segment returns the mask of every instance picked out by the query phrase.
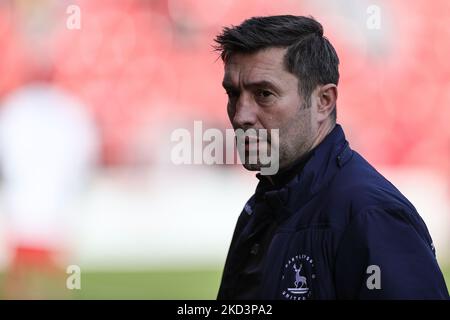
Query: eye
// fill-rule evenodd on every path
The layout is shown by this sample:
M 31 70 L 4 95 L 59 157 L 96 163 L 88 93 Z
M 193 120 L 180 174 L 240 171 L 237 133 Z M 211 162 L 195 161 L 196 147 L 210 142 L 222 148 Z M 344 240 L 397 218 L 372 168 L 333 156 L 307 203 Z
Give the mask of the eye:
M 273 95 L 273 93 L 271 91 L 263 89 L 257 91 L 257 96 L 261 98 L 267 98 Z

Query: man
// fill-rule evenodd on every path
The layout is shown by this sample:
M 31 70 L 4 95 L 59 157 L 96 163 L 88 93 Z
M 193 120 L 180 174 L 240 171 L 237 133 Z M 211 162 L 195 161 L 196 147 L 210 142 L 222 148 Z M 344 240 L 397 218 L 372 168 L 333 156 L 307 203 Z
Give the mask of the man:
M 229 97 L 227 111 L 234 129 L 279 129 L 279 172 L 273 175 L 256 174 L 260 181 L 254 194 L 247 203 L 238 220 L 229 251 L 218 295 L 218 299 L 282 299 L 295 300 L 318 299 L 448 299 L 448 292 L 436 259 L 431 238 L 424 223 L 413 206 L 399 191 L 356 152 L 350 149 L 341 126 L 336 123 L 336 108 L 339 60 L 333 46 L 323 35 L 322 26 L 312 18 L 297 16 L 271 16 L 252 18 L 235 27 L 225 29 L 215 40 L 225 66 L 223 85 Z M 242 161 L 248 170 L 261 170 L 261 163 L 252 164 Z M 245 144 L 245 151 L 254 149 L 257 141 L 248 139 Z

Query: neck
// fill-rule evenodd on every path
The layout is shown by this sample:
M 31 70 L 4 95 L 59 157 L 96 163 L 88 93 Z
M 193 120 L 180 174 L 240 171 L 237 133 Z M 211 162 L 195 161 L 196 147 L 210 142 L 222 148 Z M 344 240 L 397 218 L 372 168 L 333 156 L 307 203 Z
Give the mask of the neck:
M 277 174 L 270 176 L 263 176 L 268 180 L 272 186 L 281 186 L 285 184 L 290 181 L 293 177 L 301 172 L 312 154 L 312 149 L 288 166 L 280 170 Z
M 336 124 L 337 123 L 332 122 L 328 120 L 319 125 L 316 136 L 313 140 L 313 141 L 310 147 L 307 152 L 308 153 L 323 141 L 328 134 L 333 130 Z

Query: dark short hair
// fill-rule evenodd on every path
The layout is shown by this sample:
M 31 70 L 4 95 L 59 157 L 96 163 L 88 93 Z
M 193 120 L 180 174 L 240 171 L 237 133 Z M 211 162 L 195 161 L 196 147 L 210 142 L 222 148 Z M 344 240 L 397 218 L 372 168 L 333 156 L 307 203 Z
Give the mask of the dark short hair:
M 323 36 L 323 26 L 312 17 L 285 15 L 278 16 L 254 17 L 246 20 L 238 26 L 224 27 L 222 31 L 215 39 L 215 49 L 220 52 L 222 60 L 226 63 L 233 53 L 253 53 L 266 48 L 275 47 L 287 48 L 284 61 L 287 70 L 299 78 L 299 90 L 304 96 L 308 106 L 310 102 L 310 96 L 317 85 L 332 83 L 338 86 L 339 76 L 339 59 L 335 50 L 327 38 Z M 331 116 L 336 121 L 336 107 Z

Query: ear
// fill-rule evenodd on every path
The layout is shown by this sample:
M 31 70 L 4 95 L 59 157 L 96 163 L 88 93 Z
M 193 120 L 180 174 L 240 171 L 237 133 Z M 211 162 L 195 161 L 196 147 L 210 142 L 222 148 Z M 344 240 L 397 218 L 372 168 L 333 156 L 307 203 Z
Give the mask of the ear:
M 317 109 L 317 118 L 318 122 L 322 122 L 326 120 L 330 115 L 336 106 L 336 104 L 338 93 L 336 84 L 331 84 L 321 85 L 323 86 L 318 86 L 316 95 Z

